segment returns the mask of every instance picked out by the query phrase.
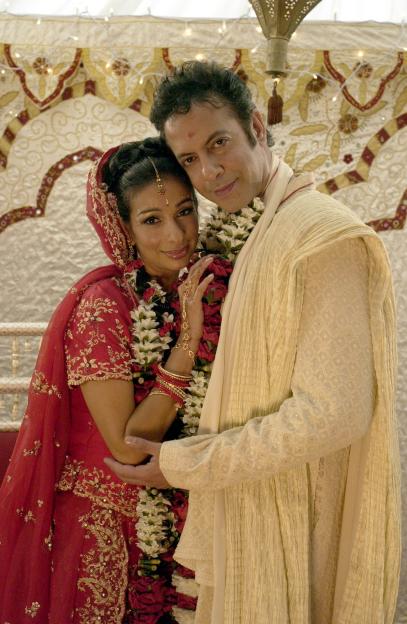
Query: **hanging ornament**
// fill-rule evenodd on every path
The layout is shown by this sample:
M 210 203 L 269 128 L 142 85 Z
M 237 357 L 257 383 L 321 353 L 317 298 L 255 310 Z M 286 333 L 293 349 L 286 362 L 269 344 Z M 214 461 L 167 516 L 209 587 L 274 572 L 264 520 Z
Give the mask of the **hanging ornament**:
M 268 106 L 267 121 L 268 125 L 274 125 L 282 121 L 283 99 L 277 92 L 277 85 L 280 79 L 276 78 L 273 81 L 273 91 L 271 96 L 268 101 Z
M 293 33 L 304 18 L 321 0 L 250 0 L 258 19 L 264 35 L 267 40 L 267 59 L 266 72 L 276 79 L 287 74 L 287 57 L 288 43 Z M 283 100 L 277 92 L 277 81 L 275 80 L 273 86 L 273 93 L 268 102 L 268 124 L 272 125 L 282 121 Z

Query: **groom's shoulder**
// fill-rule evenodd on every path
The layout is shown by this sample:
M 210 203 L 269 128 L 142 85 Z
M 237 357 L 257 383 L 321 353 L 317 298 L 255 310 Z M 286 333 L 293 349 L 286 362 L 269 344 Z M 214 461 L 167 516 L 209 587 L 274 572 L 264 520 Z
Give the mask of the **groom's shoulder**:
M 308 230 L 310 228 L 322 228 L 326 227 L 331 228 L 333 224 L 356 224 L 361 225 L 362 223 L 355 211 L 341 202 L 331 196 L 316 190 L 312 189 L 295 197 L 284 207 L 279 212 L 276 221 L 276 225 L 290 229 Z

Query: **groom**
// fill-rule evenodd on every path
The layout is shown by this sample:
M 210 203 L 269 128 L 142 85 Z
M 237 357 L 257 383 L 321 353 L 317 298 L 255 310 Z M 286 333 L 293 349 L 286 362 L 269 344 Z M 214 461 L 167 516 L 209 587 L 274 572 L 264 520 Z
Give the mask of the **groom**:
M 200 588 L 196 624 L 311 624 L 392 623 L 397 595 L 400 551 L 399 532 L 399 466 L 394 414 L 394 313 L 389 265 L 379 238 L 340 203 L 313 190 L 310 178 L 295 174 L 268 149 L 266 128 L 246 86 L 235 74 L 212 63 L 189 62 L 160 82 L 150 117 L 199 192 L 231 214 L 240 210 L 257 197 L 264 202 L 264 213 L 238 256 L 223 311 L 221 338 L 197 436 L 161 444 L 134 438 L 128 442 L 152 457 L 148 464 L 133 467 L 106 460 L 114 472 L 126 482 L 163 488 L 170 486 L 191 490 L 188 517 L 175 558 L 195 571 Z

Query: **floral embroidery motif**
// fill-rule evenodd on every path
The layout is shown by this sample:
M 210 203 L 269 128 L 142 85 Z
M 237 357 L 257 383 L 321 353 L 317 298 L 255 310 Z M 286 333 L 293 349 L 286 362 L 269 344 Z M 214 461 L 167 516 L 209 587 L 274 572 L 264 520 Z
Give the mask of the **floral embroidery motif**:
M 26 523 L 31 522 L 35 522 L 36 520 L 35 516 L 31 510 L 28 510 L 25 514 L 25 510 L 22 508 L 18 508 L 16 511 L 17 515 L 18 515 L 23 518 Z
M 83 462 L 73 460 L 67 455 L 62 473 L 56 488 L 59 491 L 72 491 L 75 495 L 87 498 L 98 504 L 101 507 L 112 509 L 126 516 L 136 518 L 137 516 L 136 508 L 139 490 L 133 486 L 113 481 L 110 475 L 95 467 L 91 469 L 86 468 Z
M 58 389 L 56 385 L 51 385 L 47 382 L 44 374 L 39 371 L 34 371 L 32 382 L 32 388 L 34 392 L 39 393 L 53 395 L 57 396 L 58 398 L 62 398 L 62 396 Z
M 40 603 L 36 602 L 32 602 L 31 606 L 29 607 L 25 607 L 25 613 L 30 616 L 30 617 L 35 618 L 40 608 Z
M 82 557 L 82 565 L 78 582 L 78 589 L 91 594 L 86 597 L 85 604 L 77 609 L 81 624 L 97 624 L 101 622 L 121 622 L 124 614 L 125 606 L 124 598 L 128 581 L 128 555 L 120 521 L 112 509 L 101 509 L 95 506 L 90 512 L 78 519 L 86 532 L 85 536 L 95 541 L 95 546 L 90 548 Z
M 89 192 L 91 199 L 89 205 L 98 207 L 88 214 L 95 225 L 96 229 L 100 228 L 104 233 L 105 239 L 109 242 L 109 246 L 116 265 L 123 268 L 131 259 L 130 255 L 131 251 L 128 246 L 126 236 L 121 225 L 114 194 L 107 194 L 104 187 L 98 184 L 96 177 L 97 167 L 93 167 L 90 172 L 88 182 Z
M 122 321 L 118 318 L 117 303 L 112 299 L 98 297 L 94 298 L 82 299 L 68 325 L 66 332 L 65 354 L 66 358 L 68 381 L 70 386 L 78 385 L 89 380 L 115 379 L 132 380 L 131 365 L 131 359 L 129 339 Z M 75 343 L 75 333 L 80 335 L 81 343 Z M 114 327 L 109 326 L 114 320 Z M 110 337 L 115 337 L 111 344 Z M 75 326 L 75 332 L 71 331 Z
M 105 315 L 117 314 L 117 303 L 111 299 L 105 298 L 94 298 L 90 299 L 82 299 L 77 309 L 76 315 L 77 329 L 82 334 L 87 328 L 89 324 L 105 321 Z
M 31 456 L 36 456 L 38 455 L 41 448 L 42 444 L 40 440 L 35 440 L 34 443 L 33 448 L 28 450 L 26 449 L 23 450 L 23 455 L 24 457 Z

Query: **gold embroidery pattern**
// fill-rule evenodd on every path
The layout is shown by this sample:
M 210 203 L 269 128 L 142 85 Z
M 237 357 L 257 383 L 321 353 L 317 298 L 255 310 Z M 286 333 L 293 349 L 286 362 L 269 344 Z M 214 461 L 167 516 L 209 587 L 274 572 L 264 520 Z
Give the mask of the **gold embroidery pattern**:
M 82 299 L 77 308 L 75 316 L 78 323 L 77 328 L 79 333 L 83 333 L 91 323 L 100 323 L 105 321 L 104 315 L 117 314 L 117 305 L 115 301 L 108 298 L 104 298 L 98 297 L 99 298 L 86 299 Z
M 95 467 L 91 470 L 85 467 L 81 461 L 73 460 L 68 456 L 65 463 L 60 479 L 56 487 L 57 491 L 72 491 L 75 495 L 89 499 L 101 507 L 108 509 L 112 509 L 128 517 L 137 518 L 136 508 L 139 488 L 123 483 L 118 483 L 112 480 L 110 474 L 105 474 L 103 470 Z
M 105 189 L 98 186 L 96 176 L 99 163 L 96 163 L 89 173 L 88 182 L 92 201 L 88 203 L 89 218 L 101 227 L 110 245 L 115 264 L 120 267 L 124 268 L 127 263 L 131 260 L 131 251 L 128 245 L 126 236 L 121 225 L 116 201 L 113 195 L 106 193 Z
M 62 398 L 62 396 L 58 389 L 56 385 L 51 385 L 47 382 L 44 374 L 38 371 L 34 371 L 34 372 L 31 384 L 34 392 L 39 393 L 58 396 L 58 398 Z
M 36 602 L 32 602 L 31 606 L 29 607 L 25 607 L 25 613 L 31 617 L 31 618 L 35 618 L 37 614 L 40 607 L 40 603 Z
M 115 328 L 107 327 L 108 332 L 114 335 L 118 348 L 114 349 L 112 345 L 107 344 L 106 334 L 96 329 L 89 331 L 86 347 L 80 348 L 77 355 L 71 355 L 69 345 L 65 345 L 65 354 L 66 358 L 68 382 L 70 386 L 75 386 L 90 380 L 117 379 L 132 380 L 130 347 L 129 340 L 126 335 L 124 326 L 119 319 L 114 318 Z M 72 323 L 77 322 L 77 327 L 79 334 L 83 334 L 91 323 L 106 323 L 106 315 L 117 315 L 117 302 L 108 298 L 96 298 L 91 300 L 82 300 L 77 309 L 75 315 L 71 320 L 66 332 L 66 338 L 73 340 L 75 335 L 72 329 Z M 107 345 L 106 361 L 103 360 L 100 352 L 96 353 L 95 348 L 102 344 Z
M 35 516 L 31 510 L 26 511 L 22 508 L 18 508 L 16 511 L 17 515 L 23 518 L 26 523 L 31 522 L 35 522 L 36 520 Z
M 97 543 L 83 555 L 78 584 L 79 590 L 87 593 L 84 605 L 76 610 L 80 619 L 80 624 L 115 624 L 121 622 L 125 611 L 125 596 L 128 580 L 128 555 L 120 520 L 112 509 L 102 509 L 95 505 L 90 512 L 80 518 L 81 525 L 86 529 L 85 537 Z
M 29 450 L 25 449 L 23 451 L 23 456 L 25 457 L 35 455 L 33 456 L 37 456 L 38 455 L 42 445 L 40 440 L 36 440 L 35 439 L 33 448 Z
M 48 536 L 44 539 L 44 543 L 45 545 L 48 549 L 50 551 L 52 550 L 52 546 L 53 530 L 51 526 L 50 529 Z

